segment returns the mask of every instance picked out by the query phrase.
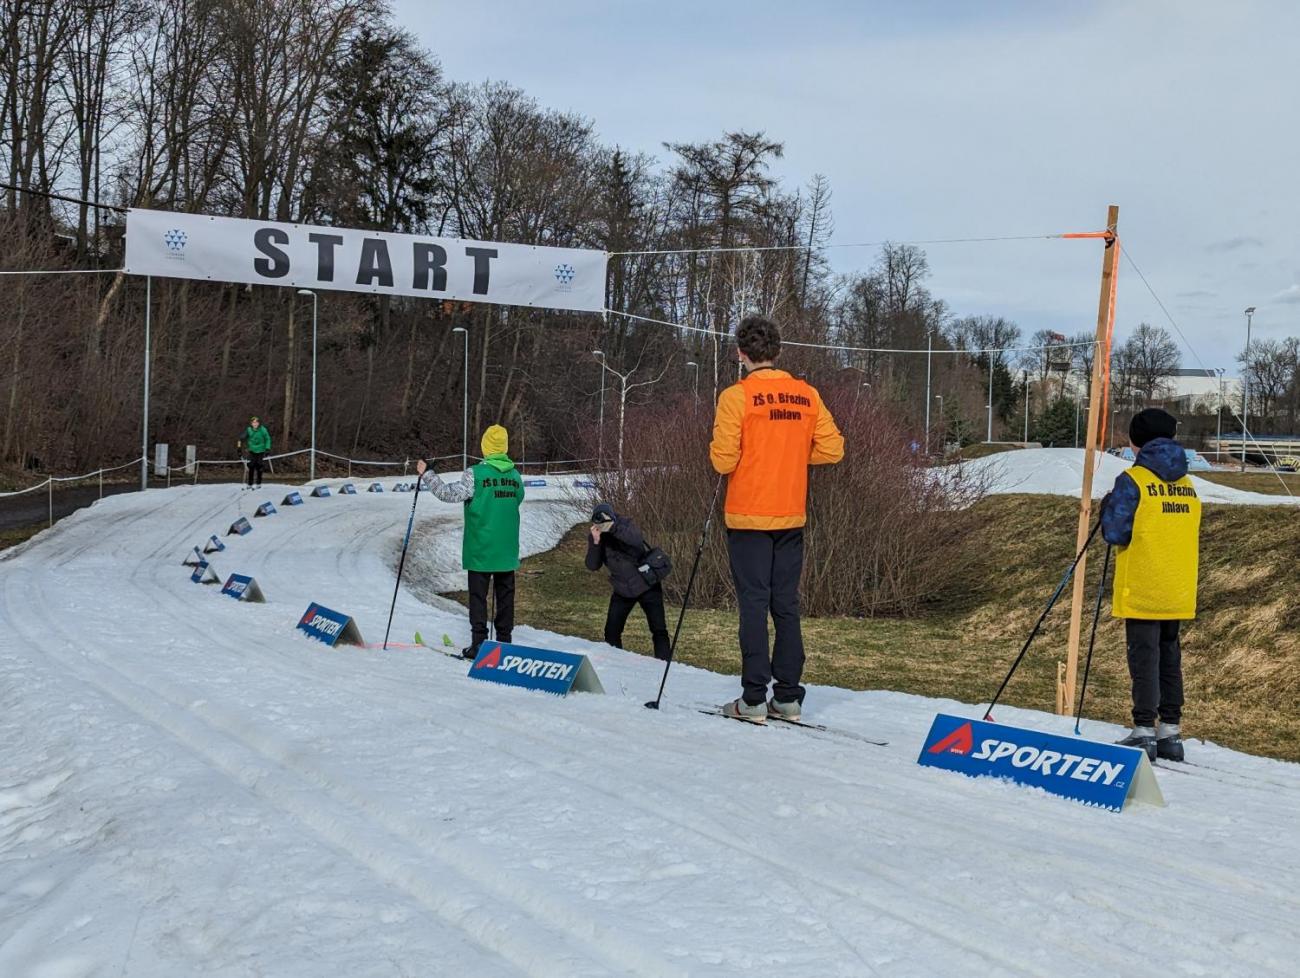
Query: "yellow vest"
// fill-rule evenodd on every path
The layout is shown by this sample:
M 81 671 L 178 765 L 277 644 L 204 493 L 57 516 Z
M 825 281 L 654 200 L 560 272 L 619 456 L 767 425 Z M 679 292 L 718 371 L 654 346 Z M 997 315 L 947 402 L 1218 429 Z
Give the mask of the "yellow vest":
M 1113 613 L 1115 617 L 1156 620 L 1188 620 L 1195 617 L 1197 589 L 1201 505 L 1189 477 L 1185 476 L 1173 483 L 1166 482 L 1145 467 L 1134 465 L 1127 471 L 1139 489 L 1139 502 L 1135 513 L 1131 543 L 1118 549 L 1113 586 Z

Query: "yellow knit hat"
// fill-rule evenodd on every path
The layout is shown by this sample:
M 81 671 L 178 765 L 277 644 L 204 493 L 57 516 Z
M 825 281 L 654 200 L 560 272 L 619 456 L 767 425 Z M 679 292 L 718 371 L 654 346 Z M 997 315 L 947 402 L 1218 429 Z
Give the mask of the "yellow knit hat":
M 481 447 L 484 456 L 501 455 L 507 454 L 509 444 L 507 431 L 503 426 L 494 424 L 487 428 L 482 437 Z

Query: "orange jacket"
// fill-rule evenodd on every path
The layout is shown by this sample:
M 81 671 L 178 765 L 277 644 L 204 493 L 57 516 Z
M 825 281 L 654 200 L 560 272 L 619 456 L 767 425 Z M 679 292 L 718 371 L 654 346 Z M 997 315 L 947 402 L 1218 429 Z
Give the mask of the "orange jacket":
M 725 506 L 726 526 L 735 529 L 779 530 L 803 526 L 806 521 L 807 465 L 839 463 L 844 454 L 843 438 L 815 388 L 781 370 L 761 367 L 722 392 L 717 407 L 709 456 L 716 472 L 730 475 Z

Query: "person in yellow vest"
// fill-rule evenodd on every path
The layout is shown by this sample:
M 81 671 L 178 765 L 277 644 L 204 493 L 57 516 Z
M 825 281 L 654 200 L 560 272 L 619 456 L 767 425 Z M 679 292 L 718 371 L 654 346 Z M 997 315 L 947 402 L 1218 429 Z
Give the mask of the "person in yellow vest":
M 816 388 L 773 366 L 782 346 L 779 327 L 765 317 L 751 316 L 742 321 L 735 336 L 745 377 L 721 393 L 716 410 L 710 456 L 715 471 L 729 476 L 724 510 L 731 570 L 739 604 L 739 640 L 742 658 L 742 696 L 722 707 L 727 716 L 762 723 L 771 715 L 798 721 L 806 689 L 800 683 L 805 658 L 801 632 L 799 598 L 809 465 L 838 463 L 844 456 L 844 440 Z M 775 636 L 769 657 L 768 614 L 774 622 Z
M 1129 435 L 1137 462 L 1118 477 L 1101 510 L 1102 537 L 1117 549 L 1112 604 L 1114 617 L 1125 619 L 1128 663 L 1132 685 L 1132 732 L 1119 743 L 1144 749 L 1152 760 L 1182 761 L 1185 753 L 1179 730 L 1184 697 L 1179 624 L 1196 616 L 1201 504 L 1189 477 L 1186 451 L 1175 439 L 1178 421 L 1162 409 L 1148 408 L 1133 416 Z

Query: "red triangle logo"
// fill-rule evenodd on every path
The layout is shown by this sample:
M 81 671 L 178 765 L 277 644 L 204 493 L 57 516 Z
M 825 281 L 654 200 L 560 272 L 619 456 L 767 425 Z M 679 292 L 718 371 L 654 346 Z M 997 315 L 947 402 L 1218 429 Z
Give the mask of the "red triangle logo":
M 949 752 L 961 755 L 969 754 L 973 746 L 973 733 L 971 724 L 967 722 L 929 748 L 927 753 L 936 754 Z
M 309 606 L 301 620 L 299 625 L 306 625 L 311 621 L 316 610 L 317 607 L 314 603 Z
M 474 664 L 473 669 L 494 669 L 499 666 L 501 654 L 501 646 L 497 645 L 484 657 Z

